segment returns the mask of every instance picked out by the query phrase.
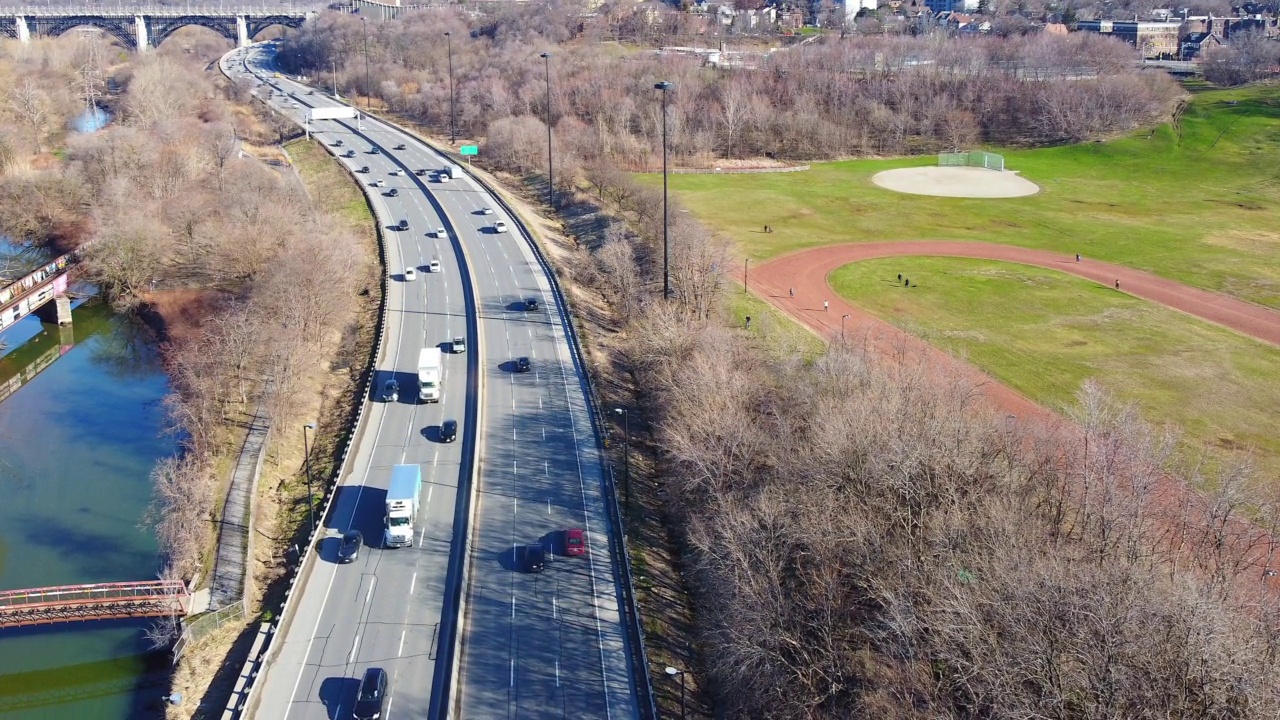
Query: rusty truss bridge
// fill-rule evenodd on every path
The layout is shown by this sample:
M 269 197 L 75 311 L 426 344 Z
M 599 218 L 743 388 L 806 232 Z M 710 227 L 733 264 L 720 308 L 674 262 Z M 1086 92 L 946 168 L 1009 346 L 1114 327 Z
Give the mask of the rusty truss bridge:
M 0 629 L 34 625 L 93 620 L 172 616 L 185 617 L 191 606 L 191 593 L 183 581 L 151 581 L 74 585 L 16 590 L 0 591 Z

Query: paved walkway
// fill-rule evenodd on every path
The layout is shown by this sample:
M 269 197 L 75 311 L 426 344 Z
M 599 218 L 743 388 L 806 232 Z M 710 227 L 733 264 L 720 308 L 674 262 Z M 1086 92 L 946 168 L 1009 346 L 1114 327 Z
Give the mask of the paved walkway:
M 215 610 L 233 604 L 243 598 L 248 561 L 251 500 L 261 466 L 268 427 L 260 406 L 252 421 L 234 469 L 219 526 L 217 553 L 211 585 L 212 589 L 210 608 Z

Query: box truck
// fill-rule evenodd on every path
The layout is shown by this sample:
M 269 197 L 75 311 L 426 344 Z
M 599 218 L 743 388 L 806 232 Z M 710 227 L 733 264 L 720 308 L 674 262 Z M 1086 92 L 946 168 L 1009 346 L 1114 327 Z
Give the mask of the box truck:
M 339 106 L 337 107 L 317 107 L 309 109 L 308 118 L 309 121 L 342 119 L 353 119 L 357 117 L 357 113 L 355 109 L 347 106 Z
M 462 171 L 461 167 L 455 164 L 450 164 L 445 169 L 445 174 L 452 179 L 460 179 L 462 176 Z
M 420 389 L 419 396 L 419 402 L 439 402 L 442 394 L 442 351 L 437 347 L 421 349 L 418 367 L 418 376 Z
M 384 547 L 390 548 L 405 547 L 413 544 L 414 536 L 414 527 L 419 507 L 419 498 L 422 482 L 421 470 L 418 464 L 398 465 L 393 467 L 390 484 L 386 493 Z

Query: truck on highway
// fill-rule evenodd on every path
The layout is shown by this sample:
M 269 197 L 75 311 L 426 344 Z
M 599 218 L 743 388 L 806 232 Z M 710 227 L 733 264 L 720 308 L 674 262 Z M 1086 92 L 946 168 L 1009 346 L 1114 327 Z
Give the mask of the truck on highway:
M 308 118 L 309 121 L 342 119 L 353 119 L 357 117 L 357 113 L 355 109 L 347 106 L 340 106 L 338 107 L 317 107 L 309 109 Z
M 462 177 L 462 169 L 457 164 L 451 164 L 445 167 L 445 174 L 452 179 L 458 179 Z
M 439 402 L 442 394 L 442 351 L 437 347 L 421 349 L 418 366 L 419 392 L 419 402 Z
M 414 526 L 419 508 L 419 499 L 422 483 L 421 467 L 417 464 L 393 466 L 390 483 L 387 491 L 385 505 L 386 510 L 385 521 L 384 547 L 393 548 L 413 545 L 414 533 Z

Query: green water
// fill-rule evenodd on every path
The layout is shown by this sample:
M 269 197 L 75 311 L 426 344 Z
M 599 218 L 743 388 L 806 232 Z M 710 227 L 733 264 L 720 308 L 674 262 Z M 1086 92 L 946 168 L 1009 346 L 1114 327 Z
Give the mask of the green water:
M 9 346 L 0 363 L 0 552 L 0 589 L 101 582 L 153 579 L 159 566 L 154 533 L 140 525 L 150 497 L 149 471 L 157 460 L 174 452 L 174 438 L 165 434 L 162 401 L 168 385 L 144 331 L 100 305 L 77 307 L 72 327 L 62 329 L 27 318 L 4 334 Z M 159 716 L 156 698 L 166 690 L 167 655 L 148 653 L 143 635 L 149 620 L 78 623 L 0 630 L 0 719 L 133 719 Z

